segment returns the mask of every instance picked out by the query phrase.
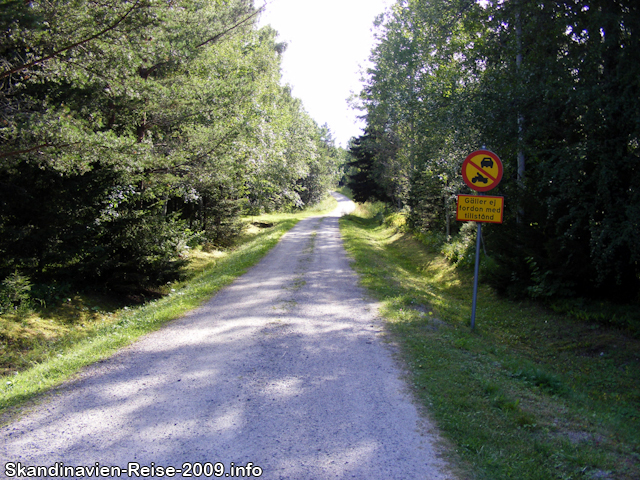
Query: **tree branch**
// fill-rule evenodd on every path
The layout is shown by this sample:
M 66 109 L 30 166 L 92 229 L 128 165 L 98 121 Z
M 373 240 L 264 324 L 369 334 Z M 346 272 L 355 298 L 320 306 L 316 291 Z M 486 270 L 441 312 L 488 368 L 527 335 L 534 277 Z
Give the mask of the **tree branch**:
M 236 133 L 238 131 L 234 128 L 232 128 L 223 137 L 213 148 L 206 152 L 200 154 L 200 155 L 196 156 L 194 160 L 195 162 L 199 162 L 217 150 L 231 135 Z
M 65 144 L 53 144 L 48 142 L 43 144 L 42 144 L 29 148 L 23 150 L 19 150 L 8 152 L 0 152 L 0 158 L 4 158 L 17 155 L 28 153 L 38 150 L 42 148 L 64 148 L 79 144 L 82 142 L 77 142 Z
M 82 40 L 67 46 L 49 55 L 6 71 L 0 73 L 0 79 L 4 78 L 13 74 L 31 67 L 37 64 L 47 61 L 64 52 L 89 42 L 116 28 L 121 23 L 138 7 L 140 0 L 136 0 L 133 6 L 120 18 L 113 24 L 101 31 L 88 38 Z
M 222 32 L 217 34 L 213 37 L 203 42 L 196 46 L 197 49 L 208 44 L 216 41 L 223 36 L 239 27 L 247 22 L 260 13 L 264 10 L 265 6 L 264 6 L 257 10 L 247 17 L 243 19 L 231 27 L 227 29 Z
M 9 152 L 0 153 L 0 158 L 8 157 L 32 152 L 42 148 L 50 147 L 54 147 L 55 145 L 49 143 L 45 143 L 28 149 Z

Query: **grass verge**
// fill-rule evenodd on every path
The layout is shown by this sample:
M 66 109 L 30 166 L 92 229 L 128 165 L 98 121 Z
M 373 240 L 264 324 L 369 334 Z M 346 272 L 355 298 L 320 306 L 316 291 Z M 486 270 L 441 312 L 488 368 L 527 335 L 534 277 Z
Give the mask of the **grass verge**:
M 350 188 L 346 186 L 341 186 L 343 187 L 339 187 L 336 191 L 348 197 L 349 199 L 354 200 L 354 197 L 352 192 Z
M 83 367 L 108 357 L 117 350 L 201 304 L 256 263 L 301 219 L 333 210 L 338 205 L 334 198 L 329 197 L 319 205 L 299 213 L 285 214 L 268 214 L 246 218 L 244 233 L 233 248 L 223 251 L 191 252 L 186 281 L 166 286 L 166 296 L 137 307 L 116 305 L 108 299 L 74 295 L 56 309 L 0 317 L 0 339 L 9 337 L 12 341 L 1 344 L 0 357 L 4 374 L 0 379 L 0 415 L 6 415 L 12 407 L 16 407 L 70 378 Z
M 408 369 L 408 375 L 417 397 L 454 448 L 455 461 L 460 462 L 466 477 L 491 480 L 508 479 L 528 480 L 571 479 L 638 479 L 640 473 L 640 342 L 614 329 L 564 316 L 529 302 L 513 302 L 498 297 L 486 286 L 480 285 L 475 332 L 469 329 L 472 298 L 472 276 L 452 267 L 441 254 L 430 250 L 387 218 L 382 221 L 371 206 L 360 207 L 354 214 L 341 218 L 341 228 L 347 249 L 364 286 L 381 302 L 381 313 L 387 320 L 391 337 L 399 346 Z

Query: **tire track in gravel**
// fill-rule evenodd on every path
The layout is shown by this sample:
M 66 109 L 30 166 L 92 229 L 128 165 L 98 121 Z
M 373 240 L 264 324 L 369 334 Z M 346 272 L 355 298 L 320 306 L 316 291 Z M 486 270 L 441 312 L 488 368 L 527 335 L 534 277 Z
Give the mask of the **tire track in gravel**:
M 377 308 L 359 286 L 343 248 L 337 219 L 355 206 L 346 197 L 334 193 L 340 205 L 330 216 L 308 218 L 298 223 L 262 261 L 203 306 L 147 336 L 109 359 L 85 370 L 79 379 L 57 390 L 33 412 L 0 430 L 0 476 L 6 476 L 5 462 L 20 462 L 24 466 L 51 466 L 60 461 L 67 466 L 127 466 L 130 461 L 143 466 L 181 467 L 184 462 L 219 463 L 228 475 L 232 466 L 259 465 L 263 479 L 454 479 L 450 469 L 437 452 L 437 435 L 428 421 L 419 416 L 389 349 L 381 339 L 383 327 L 376 315 Z M 120 478 L 130 478 L 124 470 Z

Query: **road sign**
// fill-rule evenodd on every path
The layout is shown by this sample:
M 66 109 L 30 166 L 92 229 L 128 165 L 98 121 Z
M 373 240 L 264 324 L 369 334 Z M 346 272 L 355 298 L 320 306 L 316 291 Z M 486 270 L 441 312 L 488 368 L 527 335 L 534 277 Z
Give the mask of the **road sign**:
M 480 192 L 485 192 L 494 188 L 500 183 L 503 173 L 503 169 L 502 162 L 496 154 L 487 150 L 478 150 L 468 155 L 464 161 L 462 167 L 462 175 L 465 182 L 471 189 Z
M 489 223 L 503 223 L 504 203 L 504 197 L 498 196 L 472 195 L 458 195 L 456 218 L 459 221 L 469 221 Z
M 480 246 L 482 235 L 482 222 L 502 223 L 504 208 L 504 198 L 479 195 L 459 195 L 457 205 L 457 221 L 475 221 L 477 228 L 473 296 L 471 322 L 472 331 L 475 326 L 480 256 Z M 494 188 L 500 183 L 503 173 L 503 166 L 498 156 L 494 153 L 487 150 L 477 150 L 467 156 L 462 165 L 462 175 L 465 182 L 471 189 L 480 192 L 485 192 Z

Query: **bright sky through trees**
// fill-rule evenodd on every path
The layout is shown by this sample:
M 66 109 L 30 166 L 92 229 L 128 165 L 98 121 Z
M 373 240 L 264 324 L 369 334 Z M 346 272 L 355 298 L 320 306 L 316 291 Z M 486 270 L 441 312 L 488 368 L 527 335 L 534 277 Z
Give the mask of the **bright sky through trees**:
M 305 0 L 267 0 L 266 12 L 261 17 L 260 25 L 271 24 L 279 33 L 278 41 L 287 41 L 288 47 L 283 60 L 283 82 L 291 84 L 293 88 L 292 94 L 302 100 L 306 109 L 319 125 L 328 124 L 338 144 L 344 147 L 351 136 L 360 136 L 362 124 L 356 120 L 357 113 L 349 108 L 347 100 L 351 93 L 358 93 L 360 89 L 360 68 L 366 64 L 373 44 L 372 28 L 375 17 L 391 4 L 391 0 L 324 0 L 320 2 Z

